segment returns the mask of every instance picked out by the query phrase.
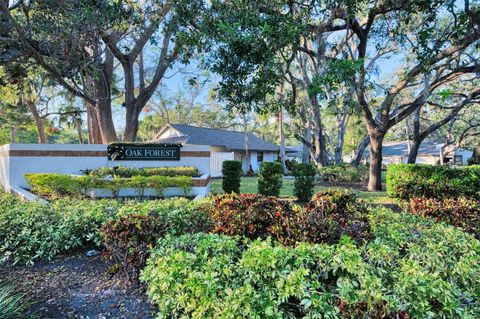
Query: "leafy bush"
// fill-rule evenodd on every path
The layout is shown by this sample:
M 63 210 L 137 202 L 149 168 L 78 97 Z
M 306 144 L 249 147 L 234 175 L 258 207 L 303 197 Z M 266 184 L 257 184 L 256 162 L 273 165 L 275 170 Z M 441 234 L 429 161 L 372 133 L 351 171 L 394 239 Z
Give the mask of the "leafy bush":
M 95 201 L 63 200 L 55 201 L 48 205 L 30 202 L 21 202 L 8 195 L 2 195 L 0 203 L 0 260 L 32 264 L 35 259 L 51 259 L 56 255 L 86 245 L 100 246 L 101 241 L 98 235 L 98 230 L 100 226 L 115 215 L 121 204 L 113 201 Z
M 147 214 L 154 211 L 162 215 L 166 223 L 180 233 L 196 230 L 207 231 L 212 225 L 209 215 L 200 208 L 209 203 L 179 199 L 155 200 L 142 202 L 132 201 L 121 202 L 114 200 L 88 200 L 68 199 L 52 201 L 49 205 L 37 203 L 19 201 L 8 194 L 0 194 L 0 262 L 11 261 L 9 262 L 30 264 L 39 259 L 50 259 L 57 255 L 86 246 L 100 247 L 102 242 L 99 232 L 100 226 L 111 220 L 116 220 L 120 217 L 129 214 Z
M 347 235 L 359 243 L 363 242 L 371 237 L 366 205 L 358 201 L 354 193 L 331 190 L 326 190 L 317 193 L 305 207 L 303 213 L 297 223 L 301 226 L 302 234 L 301 241 L 316 243 L 335 243 L 339 241 L 342 236 Z
M 462 196 L 473 197 L 480 197 L 480 166 L 457 167 L 439 166 L 420 164 L 393 164 L 388 166 L 386 180 L 387 192 L 388 196 L 398 198 L 406 199 L 414 197 L 432 197 L 437 198 Z
M 357 246 L 346 237 L 334 245 L 302 243 L 294 247 L 279 245 L 268 240 L 245 242 L 224 235 L 202 234 L 168 237 L 159 241 L 140 277 L 146 283 L 148 296 L 158 307 L 158 318 L 387 318 L 477 318 L 480 313 L 479 293 L 480 289 L 480 243 L 471 236 L 455 228 L 406 214 L 399 214 L 386 210 L 376 210 L 370 216 L 376 239 L 365 245 Z
M 156 190 L 157 195 L 162 196 L 164 189 L 168 187 L 178 187 L 183 188 L 186 194 L 193 183 L 192 177 L 186 176 L 177 176 L 173 177 L 165 176 L 135 176 L 131 178 L 120 178 L 106 179 L 93 176 L 78 176 L 59 174 L 42 173 L 38 174 L 26 174 L 25 177 L 34 192 L 51 199 L 67 196 L 85 196 L 92 189 L 104 189 L 111 190 L 114 197 L 117 197 L 119 189 L 134 188 L 138 190 L 138 195 L 143 195 L 145 189 L 150 188 Z
M 149 250 L 157 239 L 165 235 L 167 226 L 160 216 L 156 215 L 136 215 L 123 216 L 118 220 L 112 221 L 102 226 L 100 233 L 103 239 L 104 246 L 109 252 L 112 258 L 124 273 L 130 282 L 137 282 L 140 270 L 145 265 Z
M 349 235 L 359 243 L 370 237 L 368 220 L 365 206 L 358 202 L 353 194 L 335 191 L 324 191 L 314 196 L 313 200 L 304 207 L 292 205 L 287 201 L 280 201 L 274 197 L 268 197 L 252 194 L 228 194 L 216 196 L 210 209 L 210 213 L 215 223 L 214 232 L 232 236 L 242 236 L 251 239 L 264 238 L 271 236 L 286 245 L 293 245 L 304 241 L 316 243 L 337 243 L 342 235 Z
M 316 167 L 312 164 L 298 163 L 294 163 L 291 170 L 292 174 L 295 178 L 294 185 L 294 194 L 300 202 L 306 202 L 310 200 L 313 194 L 315 183 L 316 172 Z
M 320 180 L 324 182 L 337 183 L 346 182 L 344 183 L 363 182 L 369 181 L 368 180 L 369 169 L 367 165 L 360 165 L 356 166 L 348 164 L 341 164 L 334 166 L 327 166 L 319 168 L 318 171 Z
M 17 293 L 13 287 L 9 285 L 2 283 L 0 286 L 0 318 L 4 319 L 8 319 L 27 318 L 26 314 L 25 314 L 30 304 L 26 301 L 25 294 Z
M 267 196 L 279 196 L 282 185 L 283 171 L 282 164 L 277 162 L 262 162 L 260 166 L 259 174 L 258 179 L 258 193 Z
M 139 213 L 132 213 L 122 216 L 117 220 L 113 220 L 103 225 L 100 230 L 100 234 L 103 240 L 103 243 L 111 258 L 116 262 L 114 268 L 122 270 L 126 277 L 130 282 L 137 283 L 140 271 L 145 265 L 153 244 L 167 233 L 178 235 L 186 233 L 207 232 L 211 231 L 213 226 L 213 222 L 205 209 L 199 209 L 203 204 L 194 204 L 180 200 L 153 206 L 140 204 Z M 125 210 L 120 210 L 120 213 L 125 213 Z M 134 210 L 131 206 L 128 211 Z
M 214 197 L 212 206 L 210 209 L 210 213 L 215 223 L 214 232 L 234 236 L 243 236 L 251 239 L 260 238 L 265 238 L 270 235 L 270 228 L 282 219 L 291 210 L 287 202 L 280 202 L 277 198 L 253 194 L 224 194 Z
M 414 197 L 405 205 L 406 210 L 412 214 L 424 217 L 432 217 L 439 221 L 445 221 L 454 226 L 460 227 L 466 231 L 471 233 L 479 239 L 480 239 L 480 202 L 476 200 L 463 197 L 455 198 L 447 198 L 439 199 L 419 197 Z
M 176 167 L 147 167 L 139 168 L 119 166 L 112 167 L 103 167 L 95 169 L 89 170 L 85 170 L 84 172 L 86 175 L 98 177 L 105 177 L 109 176 L 117 178 L 130 178 L 136 176 L 168 176 L 172 177 L 179 176 L 187 176 L 194 177 L 199 176 L 199 172 L 198 168 L 192 166 Z
M 240 186 L 242 167 L 242 163 L 239 161 L 224 161 L 222 165 L 222 174 L 223 176 L 222 187 L 225 193 L 240 193 Z

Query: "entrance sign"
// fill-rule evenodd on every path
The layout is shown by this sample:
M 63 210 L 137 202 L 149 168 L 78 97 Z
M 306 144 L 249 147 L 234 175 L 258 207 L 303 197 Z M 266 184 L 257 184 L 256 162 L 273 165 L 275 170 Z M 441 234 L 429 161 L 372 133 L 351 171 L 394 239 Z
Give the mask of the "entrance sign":
M 108 159 L 113 161 L 120 160 L 159 160 L 180 161 L 180 144 L 152 144 L 130 143 L 112 143 L 107 146 Z

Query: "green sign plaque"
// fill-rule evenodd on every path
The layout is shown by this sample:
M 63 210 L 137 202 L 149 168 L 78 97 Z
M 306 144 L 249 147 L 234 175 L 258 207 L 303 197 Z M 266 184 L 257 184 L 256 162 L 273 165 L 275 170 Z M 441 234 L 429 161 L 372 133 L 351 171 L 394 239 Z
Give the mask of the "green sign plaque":
M 180 160 L 180 144 L 145 144 L 123 143 L 114 143 L 107 146 L 108 159 L 113 161 L 124 160 L 165 160 L 176 161 Z

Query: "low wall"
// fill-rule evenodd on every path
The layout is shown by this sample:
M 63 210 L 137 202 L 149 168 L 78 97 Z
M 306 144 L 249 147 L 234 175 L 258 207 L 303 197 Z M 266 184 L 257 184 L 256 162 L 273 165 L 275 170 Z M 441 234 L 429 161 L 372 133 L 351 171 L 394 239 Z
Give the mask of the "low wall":
M 162 161 L 158 160 L 136 161 L 109 161 L 107 157 L 107 145 L 67 144 L 7 144 L 0 147 L 0 174 L 2 186 L 4 191 L 8 191 L 10 186 L 28 187 L 23 175 L 30 173 L 47 173 L 80 174 L 82 170 L 91 169 L 107 166 L 111 167 L 118 165 L 130 167 L 162 167 L 185 166 L 194 166 L 198 168 L 201 174 L 210 174 L 210 145 L 185 145 L 181 148 L 180 161 Z

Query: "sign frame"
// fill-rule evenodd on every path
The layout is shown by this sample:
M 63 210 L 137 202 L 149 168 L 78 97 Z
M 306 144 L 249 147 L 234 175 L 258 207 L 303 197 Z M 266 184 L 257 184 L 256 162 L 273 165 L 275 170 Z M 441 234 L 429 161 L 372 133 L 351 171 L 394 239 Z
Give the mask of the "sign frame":
M 109 161 L 180 161 L 181 157 L 181 153 L 180 149 L 183 145 L 179 144 L 150 143 L 112 143 L 107 146 L 107 156 Z

